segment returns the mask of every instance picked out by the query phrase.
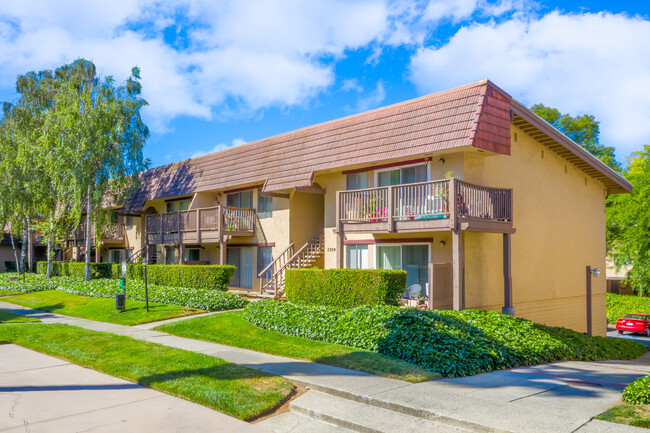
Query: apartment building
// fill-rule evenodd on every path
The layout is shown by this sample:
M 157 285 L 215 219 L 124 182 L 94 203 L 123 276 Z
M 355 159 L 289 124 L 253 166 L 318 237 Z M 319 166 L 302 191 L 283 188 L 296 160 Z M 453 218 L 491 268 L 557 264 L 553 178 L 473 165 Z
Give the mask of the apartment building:
M 591 280 L 592 323 L 587 323 L 586 265 L 605 270 L 605 198 L 610 194 L 630 192 L 632 185 L 491 82 L 486 80 L 149 170 L 141 175 L 142 186 L 132 200 L 120 209 L 123 237 L 102 242 L 98 261 L 121 261 L 133 254 L 155 263 L 228 263 L 237 266 L 233 288 L 282 296 L 285 269 L 301 266 L 404 269 L 407 273 L 407 296 L 425 298 L 433 308 L 477 308 L 497 310 L 545 323 L 585 331 L 589 325 L 595 334 L 605 334 L 605 278 Z M 74 247 L 70 258 L 80 259 L 81 249 Z

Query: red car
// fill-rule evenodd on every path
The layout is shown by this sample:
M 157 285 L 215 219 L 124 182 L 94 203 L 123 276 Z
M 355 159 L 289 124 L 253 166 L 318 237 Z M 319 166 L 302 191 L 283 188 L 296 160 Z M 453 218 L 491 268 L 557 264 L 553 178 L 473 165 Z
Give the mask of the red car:
M 650 337 L 650 314 L 634 313 L 631 314 L 627 314 L 622 318 L 618 320 L 616 324 L 616 328 L 619 334 L 623 334 L 624 331 L 635 333 L 644 334 Z

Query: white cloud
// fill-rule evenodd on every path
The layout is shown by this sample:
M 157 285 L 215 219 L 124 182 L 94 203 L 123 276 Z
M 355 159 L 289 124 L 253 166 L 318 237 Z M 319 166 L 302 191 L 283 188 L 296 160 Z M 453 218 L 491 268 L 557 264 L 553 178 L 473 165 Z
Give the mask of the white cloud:
M 345 79 L 342 81 L 341 90 L 344 91 L 352 91 L 361 92 L 363 91 L 363 87 L 362 87 L 357 79 L 351 78 L 353 79 Z
M 488 78 L 522 102 L 528 105 L 540 102 L 573 114 L 593 113 L 601 123 L 601 142 L 616 146 L 621 157 L 650 141 L 650 124 L 647 120 L 647 114 L 650 110 L 650 93 L 644 91 L 650 78 L 650 22 L 637 17 L 604 13 L 594 14 L 570 15 L 554 12 L 538 19 L 515 18 L 499 24 L 491 23 L 463 27 L 443 47 L 420 48 L 412 58 L 410 69 L 412 79 L 422 93 L 428 93 Z
M 215 152 L 246 143 L 245 139 L 239 138 L 234 138 L 230 144 L 220 143 L 214 146 L 211 150 L 205 151 L 197 151 L 191 154 L 190 159 L 196 157 Z
M 355 113 L 366 111 L 370 109 L 377 108 L 384 100 L 386 96 L 386 93 L 383 82 L 380 79 L 377 83 L 376 88 L 372 92 L 365 96 L 359 98 L 354 108 L 347 110 Z

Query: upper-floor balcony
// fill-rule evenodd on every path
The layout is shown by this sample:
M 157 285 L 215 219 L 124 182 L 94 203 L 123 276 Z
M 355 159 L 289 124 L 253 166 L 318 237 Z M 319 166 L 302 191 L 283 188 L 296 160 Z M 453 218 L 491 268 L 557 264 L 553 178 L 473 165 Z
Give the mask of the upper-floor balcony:
M 225 236 L 254 236 L 256 215 L 254 209 L 221 206 L 206 208 L 201 208 L 155 215 L 147 215 L 145 224 L 146 230 L 146 243 L 151 244 L 188 244 L 221 242 Z
M 103 229 L 101 239 L 102 237 L 102 243 L 107 244 L 119 244 L 125 242 L 125 228 L 124 224 L 118 223 L 110 223 Z M 86 223 L 82 222 L 67 240 L 67 247 L 78 246 L 84 246 L 86 241 Z M 91 222 L 91 239 L 93 245 L 95 241 L 95 224 Z
M 513 206 L 511 189 L 495 188 L 477 185 L 455 179 L 441 180 L 337 192 L 337 227 L 342 232 L 367 232 L 371 233 L 410 232 L 438 230 L 465 230 L 495 232 L 512 232 L 512 214 Z

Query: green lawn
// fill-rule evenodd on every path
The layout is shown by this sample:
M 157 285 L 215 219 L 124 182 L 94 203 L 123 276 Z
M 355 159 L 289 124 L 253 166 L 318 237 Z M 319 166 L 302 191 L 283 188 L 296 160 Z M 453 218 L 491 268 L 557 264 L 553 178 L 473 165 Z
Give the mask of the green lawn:
M 370 373 L 416 383 L 439 378 L 440 376 L 406 362 L 373 352 L 341 345 L 317 341 L 305 338 L 286 335 L 278 332 L 265 330 L 257 327 L 246 320 L 241 311 L 218 314 L 162 325 L 154 329 L 180 336 L 204 340 L 266 353 L 311 361 Z
M 39 322 L 41 320 L 34 318 L 21 316 L 17 314 L 12 313 L 0 310 L 0 324 L 13 323 Z
M 126 311 L 120 312 L 115 311 L 115 299 L 90 297 L 68 294 L 55 290 L 48 290 L 4 298 L 2 301 L 16 304 L 40 310 L 94 320 L 126 325 L 132 325 L 199 313 L 204 311 L 180 306 L 155 303 L 149 303 L 150 311 L 146 313 L 145 302 L 126 300 Z
M 595 417 L 596 419 L 639 427 L 650 428 L 650 405 L 631 405 L 626 403 L 622 403 Z
M 248 420 L 259 416 L 281 405 L 292 392 L 293 384 L 279 377 L 227 362 L 219 358 L 132 339 L 127 337 L 87 330 L 81 328 L 59 324 L 51 325 L 36 324 L 0 327 L 0 340 L 4 340 L 60 358 L 201 404 L 241 419 Z
M 0 289 L 0 297 L 6 296 L 19 294 L 23 292 L 7 290 L 3 289 Z

